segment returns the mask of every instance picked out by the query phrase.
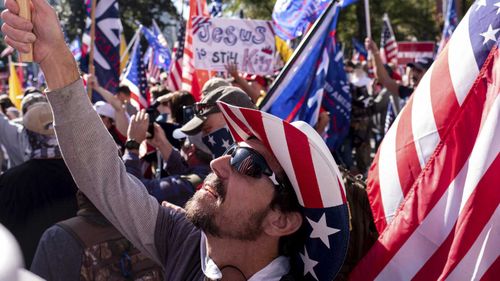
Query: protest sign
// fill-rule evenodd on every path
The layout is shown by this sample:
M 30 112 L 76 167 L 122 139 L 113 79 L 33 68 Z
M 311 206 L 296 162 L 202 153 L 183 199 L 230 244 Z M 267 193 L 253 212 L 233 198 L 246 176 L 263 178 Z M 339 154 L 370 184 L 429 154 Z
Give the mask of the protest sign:
M 272 74 L 274 70 L 275 54 L 275 44 L 274 33 L 271 21 L 217 18 L 199 17 L 193 18 L 193 42 L 195 63 L 195 68 L 213 71 L 224 71 L 227 64 L 232 63 L 237 65 L 240 72 L 262 75 Z

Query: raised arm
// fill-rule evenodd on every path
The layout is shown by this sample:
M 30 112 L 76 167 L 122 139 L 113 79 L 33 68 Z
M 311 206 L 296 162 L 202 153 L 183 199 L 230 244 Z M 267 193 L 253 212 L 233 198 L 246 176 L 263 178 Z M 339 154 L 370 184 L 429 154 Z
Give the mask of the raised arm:
M 365 44 L 366 48 L 371 51 L 373 64 L 374 65 L 375 75 L 378 80 L 391 94 L 398 95 L 399 89 L 399 84 L 393 79 L 389 75 L 384 67 L 379 51 L 376 45 L 371 38 L 365 38 Z
M 104 98 L 104 100 L 112 106 L 116 113 L 115 116 L 115 123 L 116 127 L 122 136 L 126 136 L 129 123 L 129 117 L 123 105 L 119 99 L 108 90 L 100 86 L 95 76 L 89 75 L 88 78 L 88 84 Z
M 32 23 L 19 17 L 19 8 L 15 0 L 5 0 L 6 9 L 2 13 L 3 22 L 2 29 L 6 43 L 25 53 L 29 50 L 29 43 L 33 43 L 34 61 L 39 63 L 45 75 L 50 92 L 47 94 L 54 113 L 54 119 L 56 132 L 64 159 L 78 186 L 116 228 L 146 254 L 157 261 L 161 260 L 155 246 L 155 227 L 159 210 L 159 203 L 150 196 L 138 179 L 127 174 L 124 166 L 116 151 L 116 146 L 94 110 L 85 92 L 74 58 L 65 43 L 55 11 L 45 0 L 32 0 Z

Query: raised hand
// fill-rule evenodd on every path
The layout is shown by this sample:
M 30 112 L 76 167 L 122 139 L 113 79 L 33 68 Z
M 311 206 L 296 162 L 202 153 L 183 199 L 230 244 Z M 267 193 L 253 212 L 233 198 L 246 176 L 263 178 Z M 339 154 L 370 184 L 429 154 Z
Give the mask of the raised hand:
M 20 8 L 15 0 L 5 0 L 5 10 L 1 12 L 1 17 L 4 22 L 1 29 L 4 35 L 6 43 L 21 52 L 26 53 L 30 51 L 29 45 L 33 43 L 33 61 L 39 63 L 45 75 L 48 87 L 52 90 L 66 86 L 80 78 L 76 63 L 70 51 L 65 42 L 58 18 L 54 9 L 48 4 L 46 0 L 31 0 L 32 6 L 32 21 L 25 20 L 19 16 Z
M 127 135 L 128 139 L 132 139 L 140 143 L 146 139 L 146 133 L 148 128 L 149 122 L 149 117 L 145 110 L 143 109 L 136 114 L 132 116 L 128 129 Z

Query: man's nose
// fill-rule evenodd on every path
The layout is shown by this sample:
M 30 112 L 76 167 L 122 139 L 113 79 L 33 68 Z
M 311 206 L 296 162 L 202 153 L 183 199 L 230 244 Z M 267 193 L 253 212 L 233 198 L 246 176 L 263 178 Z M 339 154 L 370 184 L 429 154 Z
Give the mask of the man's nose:
M 219 178 L 223 179 L 227 179 L 229 176 L 231 171 L 230 160 L 231 156 L 229 155 L 224 155 L 215 159 L 210 162 L 210 166 L 212 170 Z

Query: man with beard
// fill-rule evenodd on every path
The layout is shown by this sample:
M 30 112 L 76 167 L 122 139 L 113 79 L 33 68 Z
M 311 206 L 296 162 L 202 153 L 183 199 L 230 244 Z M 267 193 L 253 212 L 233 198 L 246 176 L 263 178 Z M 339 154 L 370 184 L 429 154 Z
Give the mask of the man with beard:
M 117 154 L 113 142 L 96 113 L 92 111 L 73 57 L 66 45 L 55 12 L 45 0 L 32 0 L 32 23 L 18 16 L 19 8 L 15 0 L 5 0 L 6 10 L 2 12 L 2 28 L 6 43 L 23 52 L 29 51 L 32 42 L 34 59 L 42 66 L 50 92 L 47 94 L 54 113 L 55 126 L 63 156 L 79 188 L 120 232 L 145 254 L 163 266 L 166 280 L 289 280 L 294 277 L 315 280 L 332 280 L 342 264 L 347 248 L 349 225 L 345 191 L 338 176 L 339 171 L 325 144 L 312 128 L 303 123 L 294 125 L 255 110 L 229 106 L 224 103 L 218 103 L 236 143 L 221 156 L 211 162 L 212 174 L 207 177 L 201 189 L 188 203 L 185 211 L 173 205 L 159 206 L 156 200 L 149 195 L 138 179 L 128 174 Z

